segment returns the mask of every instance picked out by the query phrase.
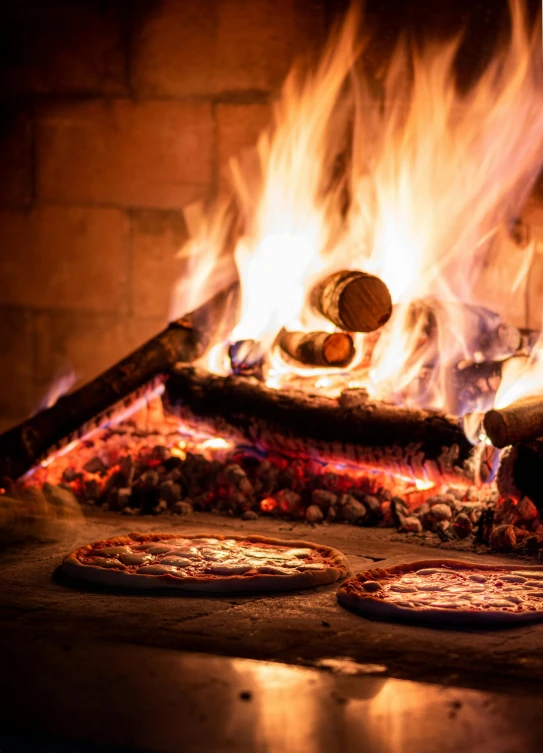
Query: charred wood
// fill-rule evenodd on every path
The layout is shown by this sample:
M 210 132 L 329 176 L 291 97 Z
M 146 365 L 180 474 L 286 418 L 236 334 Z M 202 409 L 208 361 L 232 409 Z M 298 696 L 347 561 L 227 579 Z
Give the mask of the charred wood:
M 502 448 L 520 442 L 533 440 L 543 436 L 543 396 L 535 396 L 519 400 L 506 407 L 487 412 L 484 418 L 484 427 L 487 435 L 495 447 Z
M 48 455 L 95 429 L 162 381 L 177 361 L 191 361 L 202 355 L 219 335 L 219 330 L 232 316 L 236 309 L 237 285 L 233 285 L 190 314 L 172 323 L 163 331 L 97 378 L 76 391 L 61 398 L 50 408 L 33 416 L 0 436 L 0 479 L 17 479 Z
M 355 354 L 354 344 L 351 336 L 345 332 L 338 333 L 314 332 L 310 333 L 296 332 L 289 332 L 283 328 L 278 335 L 276 343 L 287 358 L 299 364 L 318 367 L 345 367 L 351 363 Z
M 328 462 L 350 462 L 366 467 L 387 467 L 391 474 L 413 476 L 439 482 L 467 479 L 469 474 L 461 469 L 472 449 L 457 420 L 432 411 L 407 409 L 385 404 L 365 402 L 347 407 L 338 400 L 291 390 L 278 391 L 249 378 L 217 376 L 197 369 L 180 366 L 174 369 L 166 385 L 167 397 L 172 411 L 188 424 L 197 426 L 217 435 L 250 442 L 266 451 L 278 451 L 291 456 L 305 457 L 309 454 Z
M 234 342 L 229 347 L 228 354 L 232 370 L 235 375 L 254 376 L 258 378 L 262 378 L 262 368 L 265 357 L 259 342 L 249 339 Z
M 498 489 L 502 497 L 508 497 L 519 499 L 527 496 L 535 504 L 539 511 L 543 511 L 543 440 L 538 440 L 529 442 L 521 442 L 505 449 L 502 453 L 496 479 Z
M 328 276 L 311 291 L 310 300 L 311 305 L 323 315 L 341 329 L 352 332 L 371 332 L 383 326 L 389 319 L 392 313 L 392 300 L 387 286 L 378 277 L 357 271 L 341 271 Z

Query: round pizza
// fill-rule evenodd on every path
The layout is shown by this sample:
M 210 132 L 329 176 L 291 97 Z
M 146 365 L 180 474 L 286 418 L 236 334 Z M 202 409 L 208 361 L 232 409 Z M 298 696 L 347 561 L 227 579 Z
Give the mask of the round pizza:
M 341 605 L 364 615 L 380 619 L 409 621 L 429 624 L 485 626 L 532 621 L 543 619 L 543 567 L 533 567 L 484 565 L 452 560 L 440 559 L 397 565 L 386 569 L 374 568 L 363 572 L 349 579 L 340 587 L 337 597 Z
M 255 535 L 246 536 L 210 534 L 132 533 L 126 536 L 100 541 L 80 548 L 65 558 L 62 567 L 63 571 L 74 577 L 109 586 L 137 589 L 172 589 L 214 592 L 275 591 L 297 589 L 331 583 L 345 576 L 349 569 L 343 553 L 329 547 L 303 541 L 287 541 Z

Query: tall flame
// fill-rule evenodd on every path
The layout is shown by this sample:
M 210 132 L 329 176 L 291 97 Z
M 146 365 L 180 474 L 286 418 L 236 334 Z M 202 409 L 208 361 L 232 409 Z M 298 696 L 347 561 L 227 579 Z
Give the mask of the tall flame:
M 477 330 L 499 325 L 492 317 L 501 312 L 507 295 L 496 283 L 498 265 L 489 263 L 503 228 L 524 203 L 543 162 L 543 116 L 541 42 L 536 32 L 530 32 L 523 1 L 510 0 L 510 33 L 477 80 L 465 91 L 456 84 L 455 63 L 461 37 L 420 49 L 403 41 L 394 53 L 379 91 L 364 73 L 364 44 L 360 43 L 360 16 L 352 9 L 340 30 L 334 33 L 315 72 L 304 73 L 298 68 L 291 72 L 276 103 L 271 127 L 260 136 L 255 153 L 231 162 L 232 201 L 241 218 L 234 254 L 242 289 L 242 314 L 231 340 L 256 340 L 269 352 L 280 328 L 334 330 L 333 326 L 307 306 L 308 293 L 321 276 L 339 269 L 360 269 L 377 274 L 388 285 L 396 305 L 392 319 L 381 333 L 368 371 L 362 372 L 359 357 L 351 367 L 350 382 L 365 385 L 374 395 L 437 408 L 451 408 L 450 378 L 458 361 L 480 359 Z M 225 233 L 218 216 L 219 227 L 207 221 L 204 243 L 208 259 L 217 258 Z M 527 264 L 508 279 L 510 288 L 521 283 Z

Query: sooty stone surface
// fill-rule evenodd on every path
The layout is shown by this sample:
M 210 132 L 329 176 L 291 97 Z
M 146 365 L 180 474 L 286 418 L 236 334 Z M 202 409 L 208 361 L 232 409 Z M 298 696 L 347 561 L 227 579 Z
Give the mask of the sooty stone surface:
M 256 533 L 290 539 L 304 539 L 331 545 L 346 553 L 353 573 L 377 563 L 383 565 L 434 557 L 440 550 L 414 544 L 409 536 L 389 529 L 361 528 L 345 525 L 324 525 L 318 526 L 267 519 L 244 521 L 200 513 L 186 517 L 128 518 L 111 514 L 91 517 L 50 530 L 46 540 L 4 545 L 0 557 L 0 631 L 46 635 L 66 639 L 101 640 L 311 665 L 339 657 L 349 657 L 357 662 L 383 665 L 389 675 L 494 688 L 543 680 L 543 623 L 502 630 L 465 631 L 428 628 L 366 620 L 341 608 L 336 602 L 336 585 L 283 594 L 206 596 L 161 594 L 121 593 L 68 580 L 57 571 L 65 553 L 92 541 L 135 531 L 162 531 Z M 467 552 L 458 556 L 480 562 L 482 556 Z M 504 558 L 484 556 L 484 562 L 512 562 Z M 445 557 L 455 556 L 452 552 L 442 551 Z

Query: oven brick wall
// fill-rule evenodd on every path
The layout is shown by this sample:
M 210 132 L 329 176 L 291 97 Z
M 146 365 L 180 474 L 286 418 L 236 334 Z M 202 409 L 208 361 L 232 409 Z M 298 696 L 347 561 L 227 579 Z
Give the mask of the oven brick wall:
M 181 209 L 187 202 L 210 199 L 223 183 L 228 159 L 250 144 L 270 118 L 272 101 L 295 57 L 319 49 L 332 17 L 346 0 L 29 0 L 0 3 L 0 431 L 30 415 L 57 374 L 71 365 L 82 384 L 138 346 L 166 324 L 173 281 L 184 272 L 184 261 L 174 258 L 187 236 Z M 527 306 L 531 324 L 540 319 L 538 302 L 543 285 L 543 256 L 536 257 Z M 543 219 L 537 219 L 535 230 L 543 240 Z
M 229 157 L 253 142 L 270 115 L 270 103 L 297 54 L 320 47 L 330 4 L 325 0 L 29 0 L 0 4 L 0 319 L 0 431 L 31 414 L 56 375 L 73 367 L 79 383 L 86 382 L 160 330 L 168 320 L 169 298 L 174 280 L 184 272 L 184 262 L 175 255 L 188 236 L 181 210 L 188 202 L 210 199 L 218 189 Z

